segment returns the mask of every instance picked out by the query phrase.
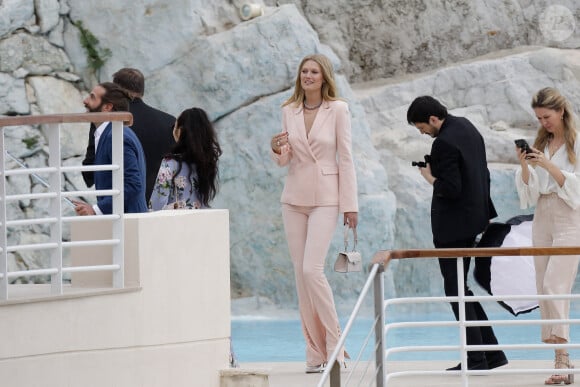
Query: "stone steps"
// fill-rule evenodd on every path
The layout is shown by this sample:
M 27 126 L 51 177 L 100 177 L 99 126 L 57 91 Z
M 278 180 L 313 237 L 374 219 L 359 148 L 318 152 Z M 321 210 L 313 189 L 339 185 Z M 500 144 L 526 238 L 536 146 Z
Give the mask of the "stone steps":
M 224 369 L 220 370 L 220 387 L 269 387 L 269 372 L 264 369 L 234 368 Z

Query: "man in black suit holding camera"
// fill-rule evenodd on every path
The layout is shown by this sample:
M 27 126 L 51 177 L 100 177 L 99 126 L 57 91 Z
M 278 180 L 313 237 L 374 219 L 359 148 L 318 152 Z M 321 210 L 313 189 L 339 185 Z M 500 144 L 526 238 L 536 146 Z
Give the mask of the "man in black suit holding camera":
M 144 94 L 145 82 L 143 74 L 139 70 L 132 68 L 122 68 L 113 75 L 113 82 L 127 91 L 131 98 L 129 109 L 133 116 L 133 122 L 130 126 L 137 136 L 144 150 L 146 161 L 146 182 L 145 199 L 148 204 L 162 159 L 171 149 L 174 144 L 173 129 L 176 117 L 147 105 L 142 99 Z M 92 165 L 94 161 L 94 129 L 91 128 L 87 150 L 83 165 Z M 93 185 L 93 172 L 83 172 L 83 177 L 88 188 Z
M 421 174 L 433 187 L 431 211 L 431 224 L 435 248 L 470 248 L 474 246 L 477 235 L 483 232 L 491 219 L 497 216 L 490 195 L 490 175 L 487 166 L 485 146 L 483 138 L 471 122 L 464 118 L 449 115 L 446 108 L 437 100 L 429 96 L 415 98 L 407 111 L 407 121 L 421 132 L 434 138 L 428 163 L 423 167 L 419 167 Z M 507 359 L 502 351 L 468 351 L 468 369 L 484 370 L 499 367 L 508 363 Z M 445 296 L 458 296 L 456 259 L 450 258 L 439 258 L 439 263 L 444 283 Z M 497 340 L 491 326 L 466 327 L 467 345 L 496 345 Z M 470 302 L 465 304 L 466 320 L 488 320 L 480 302 Z M 467 284 L 467 276 L 471 258 L 464 257 L 464 270 L 465 296 L 473 295 Z M 451 304 L 455 317 L 459 319 L 458 303 Z M 447 370 L 461 370 L 461 364 Z

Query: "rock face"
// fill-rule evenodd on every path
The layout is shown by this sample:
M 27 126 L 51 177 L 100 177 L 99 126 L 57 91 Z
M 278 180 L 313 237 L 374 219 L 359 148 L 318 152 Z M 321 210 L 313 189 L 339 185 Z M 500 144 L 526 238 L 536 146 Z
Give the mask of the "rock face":
M 34 0 L 8 0 L 0 2 L 0 37 L 3 37 L 20 28 L 28 26 L 31 19 L 34 15 Z
M 322 51 L 316 33 L 300 14 L 295 7 L 288 6 L 270 11 L 268 17 L 255 19 L 239 25 L 233 29 L 208 36 L 199 36 L 194 39 L 190 38 L 187 52 L 175 60 L 171 66 L 164 67 L 149 79 L 147 89 L 152 91 L 150 98 L 158 105 L 170 107 L 177 114 L 186 108 L 193 106 L 201 106 L 209 111 L 214 118 L 222 117 L 244 106 L 251 104 L 263 96 L 267 96 L 287 90 L 292 84 L 296 73 L 295 68 L 306 53 Z M 170 93 L 164 92 L 164 85 L 173 85 Z M 328 50 L 336 64 L 339 60 Z M 285 39 L 278 38 L 285 35 Z
M 407 105 L 418 95 L 431 94 L 442 100 L 454 114 L 466 116 L 479 128 L 486 141 L 492 179 L 492 196 L 502 221 L 520 212 L 513 182 L 515 162 L 513 138 L 534 138 L 536 123 L 528 102 L 535 91 L 547 85 L 558 87 L 571 101 L 580 101 L 580 53 L 578 41 L 578 28 L 566 21 L 567 13 L 579 14 L 580 5 L 571 1 L 556 9 L 559 23 L 545 18 L 554 10 L 547 1 L 401 1 L 371 2 L 364 0 L 347 1 L 290 2 L 274 7 L 274 1 L 265 1 L 264 15 L 242 23 L 238 14 L 237 2 L 188 0 L 135 2 L 104 0 L 90 5 L 80 0 L 11 0 L 0 2 L 0 115 L 17 115 L 83 111 L 82 96 L 95 82 L 108 80 L 121 66 L 137 67 L 147 76 L 145 101 L 174 115 L 191 106 L 203 107 L 215 122 L 224 153 L 220 163 L 221 187 L 213 207 L 230 209 L 232 284 L 232 297 L 265 297 L 278 305 L 295 305 L 294 279 L 283 231 L 279 201 L 286 171 L 269 158 L 269 138 L 281 129 L 281 104 L 292 91 L 299 61 L 306 55 L 317 51 L 330 57 L 335 67 L 340 95 L 348 101 L 352 116 L 353 146 L 358 181 L 360 210 L 359 246 L 366 263 L 379 248 L 432 247 L 429 216 L 431 190 L 410 162 L 429 152 L 431 141 L 405 122 Z M 388 294 L 442 294 L 442 288 L 436 260 L 392 262 L 386 274 Z M 6 148 L 32 166 L 46 164 L 44 128 L 23 127 L 6 130 Z M 339 307 L 348 307 L 363 284 L 366 276 L 331 273 L 334 257 L 341 248 L 342 231 L 339 225 L 327 258 L 327 270 Z M 62 144 L 64 165 L 79 164 L 85 150 L 88 128 L 69 126 L 63 132 Z M 80 40 L 79 23 L 99 41 L 91 47 L 107 61 L 97 71 L 92 70 Z M 11 256 L 10 269 L 47 266 L 46 257 L 24 254 Z M 42 204 L 26 201 L 8 210 L 21 218 L 46 211 Z M 8 235 L 14 241 L 41 241 L 47 231 L 39 227 Z M 36 181 L 14 176 L 8 180 L 8 188 L 27 187 L 32 191 L 42 189 Z M 80 176 L 66 176 L 65 189 L 85 188 Z
M 578 21 L 580 3 L 572 0 L 558 2 L 558 7 L 547 0 L 526 1 L 482 0 L 412 0 L 366 1 L 332 0 L 310 2 L 287 0 L 269 0 L 267 4 L 284 3 L 302 4 L 302 10 L 305 16 L 319 34 L 321 41 L 327 42 L 343 61 L 345 74 L 353 81 L 365 81 L 408 73 L 414 73 L 447 65 L 502 49 L 507 49 L 525 45 L 548 45 L 553 47 L 570 48 L 580 47 L 580 32 L 578 28 L 574 29 L 574 20 Z

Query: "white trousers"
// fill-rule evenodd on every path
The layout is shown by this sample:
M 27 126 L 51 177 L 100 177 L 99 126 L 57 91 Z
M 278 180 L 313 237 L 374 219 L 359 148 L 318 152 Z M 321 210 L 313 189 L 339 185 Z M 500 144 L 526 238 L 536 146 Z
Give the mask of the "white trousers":
M 556 193 L 543 195 L 539 198 L 536 208 L 532 229 L 533 246 L 538 247 L 552 247 L 577 246 L 580 242 L 580 209 L 572 210 Z M 536 275 L 536 281 L 537 293 L 543 295 L 570 294 L 576 277 L 580 256 L 534 256 Z M 543 319 L 569 319 L 570 300 L 543 300 L 539 301 L 541 317 Z M 569 324 L 548 324 L 542 325 L 541 334 L 542 341 L 552 343 L 563 340 L 569 341 Z
M 282 204 L 283 221 L 290 254 L 293 264 L 303 332 L 306 343 L 306 359 L 307 365 L 315 366 L 324 363 L 335 349 L 341 333 L 331 288 L 324 273 L 324 266 L 330 243 L 337 225 L 338 215 L 338 206 L 307 207 Z M 344 352 L 336 359 L 340 362 L 344 361 Z

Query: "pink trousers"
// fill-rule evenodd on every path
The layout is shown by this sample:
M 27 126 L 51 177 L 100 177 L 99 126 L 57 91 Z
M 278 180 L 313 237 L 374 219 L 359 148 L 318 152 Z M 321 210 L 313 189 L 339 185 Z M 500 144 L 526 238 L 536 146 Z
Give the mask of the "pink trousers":
M 556 193 L 547 195 L 543 195 L 539 198 L 534 216 L 532 232 L 533 246 L 538 247 L 576 246 L 580 241 L 580 209 L 572 210 Z M 556 294 L 570 294 L 576 277 L 580 256 L 534 256 L 535 265 L 537 293 L 545 295 Z M 570 300 L 544 300 L 539 302 L 541 319 L 569 319 Z M 562 339 L 569 341 L 569 324 L 548 324 L 542 326 L 541 335 L 542 341 L 554 343 Z
M 282 204 L 282 212 L 286 236 L 295 273 L 295 278 L 302 326 L 306 344 L 306 364 L 312 366 L 323 364 L 336 348 L 340 335 L 340 329 L 332 292 L 324 272 L 324 266 L 330 243 L 337 225 L 338 215 L 338 206 L 307 207 Z M 340 362 L 344 361 L 344 352 L 336 359 Z

